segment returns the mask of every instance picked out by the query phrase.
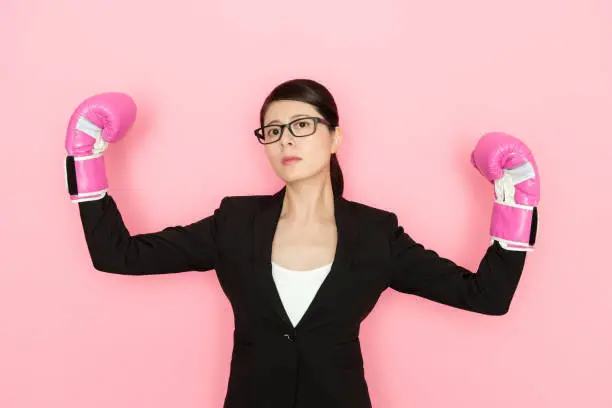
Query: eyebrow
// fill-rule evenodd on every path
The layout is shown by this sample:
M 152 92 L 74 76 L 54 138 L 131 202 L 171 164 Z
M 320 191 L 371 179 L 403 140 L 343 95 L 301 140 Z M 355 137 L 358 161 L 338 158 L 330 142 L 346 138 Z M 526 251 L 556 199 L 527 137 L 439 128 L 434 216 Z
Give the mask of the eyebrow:
M 290 120 L 292 120 L 299 117 L 308 117 L 311 115 L 301 114 L 297 114 L 290 117 Z M 274 120 L 267 123 L 266 126 L 275 123 L 282 123 L 278 120 Z

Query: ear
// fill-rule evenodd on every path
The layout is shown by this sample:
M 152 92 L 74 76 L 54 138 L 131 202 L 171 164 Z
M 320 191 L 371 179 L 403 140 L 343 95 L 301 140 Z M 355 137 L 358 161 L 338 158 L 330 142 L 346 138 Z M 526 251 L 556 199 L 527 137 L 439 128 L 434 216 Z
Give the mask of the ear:
M 332 149 L 332 153 L 337 153 L 341 145 L 343 136 L 342 131 L 340 127 L 335 127 L 334 132 L 333 130 Z

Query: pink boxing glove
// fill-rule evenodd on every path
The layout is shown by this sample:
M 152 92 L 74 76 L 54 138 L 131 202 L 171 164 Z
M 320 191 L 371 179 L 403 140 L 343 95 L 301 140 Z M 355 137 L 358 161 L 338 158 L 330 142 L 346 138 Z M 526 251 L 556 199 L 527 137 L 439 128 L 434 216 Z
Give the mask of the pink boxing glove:
M 482 136 L 473 151 L 471 157 L 471 162 L 487 180 L 494 184 L 495 190 L 495 197 L 490 228 L 491 242 L 497 241 L 504 249 L 519 251 L 532 251 L 535 243 L 538 222 L 537 209 L 540 198 L 540 181 L 538 169 L 533 156 L 528 147 L 515 137 L 499 132 L 492 132 Z
M 67 153 L 65 164 L 65 170 L 67 189 L 73 202 L 78 202 L 96 200 L 103 198 L 108 188 L 103 153 L 107 147 L 108 143 L 114 143 L 123 137 L 135 121 L 137 108 L 131 97 L 122 93 L 110 92 L 92 96 L 81 103 L 73 113 L 68 124 L 65 145 Z

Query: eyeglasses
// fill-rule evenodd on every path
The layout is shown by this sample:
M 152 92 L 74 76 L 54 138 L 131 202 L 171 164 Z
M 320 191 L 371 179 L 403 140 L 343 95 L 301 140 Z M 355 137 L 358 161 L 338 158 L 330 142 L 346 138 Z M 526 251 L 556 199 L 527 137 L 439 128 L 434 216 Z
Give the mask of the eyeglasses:
M 278 125 L 269 125 L 256 129 L 254 132 L 257 139 L 261 144 L 269 144 L 277 142 L 281 139 L 285 127 L 288 128 L 291 134 L 296 137 L 306 137 L 315 133 L 317 129 L 317 124 L 321 123 L 331 128 L 331 123 L 322 118 L 316 117 L 301 117 L 286 124 Z

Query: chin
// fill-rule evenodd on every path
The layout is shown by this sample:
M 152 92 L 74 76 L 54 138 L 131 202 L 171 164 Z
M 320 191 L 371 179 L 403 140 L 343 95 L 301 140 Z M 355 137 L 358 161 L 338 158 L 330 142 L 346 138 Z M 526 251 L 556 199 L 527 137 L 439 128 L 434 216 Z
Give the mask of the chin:
M 288 184 L 297 182 L 318 177 L 321 171 L 320 169 L 307 168 L 303 167 L 284 166 L 280 166 L 275 168 L 276 173 L 284 182 Z
M 284 182 L 288 184 L 298 182 L 309 178 L 309 175 L 302 173 L 304 172 L 296 171 L 286 171 L 286 169 L 281 169 L 281 170 L 277 172 L 277 174 Z
M 307 178 L 308 177 L 300 177 L 296 175 L 289 175 L 283 174 L 279 176 L 286 184 L 290 184 L 298 182 Z

